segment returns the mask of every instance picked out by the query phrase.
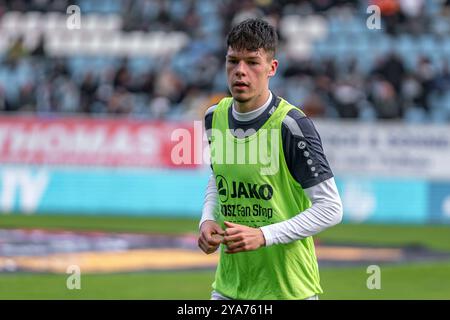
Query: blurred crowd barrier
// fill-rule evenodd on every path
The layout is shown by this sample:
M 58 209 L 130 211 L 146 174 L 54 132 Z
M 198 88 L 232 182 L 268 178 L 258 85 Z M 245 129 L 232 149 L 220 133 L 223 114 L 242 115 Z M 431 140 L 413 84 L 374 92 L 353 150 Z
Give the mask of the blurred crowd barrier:
M 14 116 L 0 118 L 0 211 L 33 214 L 56 214 L 178 216 L 200 217 L 206 184 L 210 174 L 207 145 L 200 123 L 82 118 L 61 118 L 39 119 L 33 117 Z M 371 124 L 327 120 L 316 122 L 344 204 L 344 221 L 388 223 L 450 223 L 450 170 L 446 164 L 450 163 L 450 127 L 438 125 L 410 125 L 401 123 Z

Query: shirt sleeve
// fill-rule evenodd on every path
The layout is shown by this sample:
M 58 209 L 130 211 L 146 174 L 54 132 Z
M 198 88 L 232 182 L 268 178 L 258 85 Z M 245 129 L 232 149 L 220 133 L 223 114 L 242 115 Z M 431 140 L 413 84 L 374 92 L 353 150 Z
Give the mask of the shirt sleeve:
M 212 127 L 213 113 L 217 106 L 218 105 L 214 105 L 207 109 L 207 110 L 204 117 L 204 124 L 205 130 L 208 140 L 209 144 L 210 142 L 210 134 Z
M 312 203 L 311 207 L 304 211 L 299 213 L 292 218 L 285 221 L 261 227 L 266 242 L 266 246 L 277 244 L 285 244 L 311 236 L 321 232 L 328 228 L 333 226 L 341 222 L 343 214 L 342 203 L 333 177 L 310 188 L 304 189 Z
M 207 187 L 205 193 L 203 206 L 202 211 L 202 215 L 199 224 L 199 229 L 202 223 L 207 220 L 215 220 L 214 214 L 217 204 L 218 199 L 218 195 L 216 183 L 215 178 L 212 172 L 212 164 L 211 167 L 211 174 L 209 178 Z M 207 109 L 205 114 L 204 121 L 205 131 L 208 138 L 208 142 L 210 142 L 210 138 L 209 133 L 212 127 L 213 112 L 218 105 L 214 105 Z
M 202 212 L 202 215 L 199 223 L 199 227 L 200 229 L 202 223 L 207 220 L 211 220 L 215 221 L 215 217 L 214 214 L 216 207 L 218 203 L 218 195 L 216 183 L 215 178 L 213 174 L 211 174 L 208 183 L 205 194 Z
M 320 136 L 315 127 L 311 119 L 307 117 L 299 110 L 293 109 L 287 115 L 283 121 L 282 130 L 283 149 L 287 165 L 291 174 L 296 181 L 301 185 L 303 189 L 309 188 L 333 177 L 333 173 L 324 153 Z

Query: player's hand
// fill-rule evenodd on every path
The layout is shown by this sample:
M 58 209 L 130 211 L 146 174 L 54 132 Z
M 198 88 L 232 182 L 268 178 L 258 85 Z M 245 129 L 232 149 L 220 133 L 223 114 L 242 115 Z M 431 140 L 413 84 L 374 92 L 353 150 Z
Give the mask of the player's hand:
M 210 220 L 206 220 L 201 224 L 200 229 L 200 235 L 198 241 L 198 245 L 202 251 L 206 253 L 206 254 L 210 254 L 216 251 L 223 239 L 224 234 L 224 230 L 214 221 Z
M 265 245 L 265 239 L 261 229 L 246 226 L 225 221 L 224 223 L 226 227 L 223 243 L 227 245 L 226 253 L 237 253 L 239 252 L 255 250 Z

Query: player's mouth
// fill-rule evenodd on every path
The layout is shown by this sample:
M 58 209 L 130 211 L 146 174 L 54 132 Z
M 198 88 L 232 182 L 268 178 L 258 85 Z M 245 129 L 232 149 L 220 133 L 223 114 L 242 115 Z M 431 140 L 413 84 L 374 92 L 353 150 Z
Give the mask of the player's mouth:
M 238 90 L 243 90 L 248 87 L 250 86 L 245 82 L 243 81 L 235 81 L 233 84 L 233 88 L 240 89 Z

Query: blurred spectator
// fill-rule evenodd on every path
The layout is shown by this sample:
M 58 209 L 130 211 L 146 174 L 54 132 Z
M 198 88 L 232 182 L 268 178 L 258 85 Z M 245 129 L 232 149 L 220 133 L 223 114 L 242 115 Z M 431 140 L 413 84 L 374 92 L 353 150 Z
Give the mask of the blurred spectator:
M 197 65 L 193 73 L 193 82 L 195 86 L 207 92 L 212 89 L 212 84 L 211 79 L 213 79 L 216 73 L 219 69 L 219 60 L 212 54 L 206 54 L 200 61 Z
M 450 0 L 445 0 L 443 8 L 443 12 L 445 15 L 449 15 L 450 13 Z
M 400 92 L 401 84 L 403 78 L 405 74 L 405 68 L 403 63 L 401 59 L 395 54 L 391 52 L 384 60 L 380 60 L 378 66 L 374 69 L 373 73 L 381 75 L 394 86 L 396 93 Z
M 35 112 L 36 110 L 36 94 L 34 85 L 31 83 L 27 83 L 21 87 L 20 90 L 20 96 L 19 101 L 20 111 L 29 112 Z
M 93 112 L 91 108 L 93 104 L 95 96 L 95 92 L 96 93 L 98 88 L 98 84 L 94 77 L 93 73 L 92 72 L 88 72 L 85 76 L 82 82 L 80 90 L 81 96 L 80 98 L 81 112 L 89 113 Z
M 333 91 L 333 97 L 336 103 L 336 107 L 339 115 L 342 118 L 357 118 L 359 115 L 359 109 L 358 104 L 361 100 L 363 96 L 361 91 L 357 88 L 347 81 L 343 81 L 337 83 Z
M 171 70 L 169 68 L 165 68 L 159 73 L 156 79 L 155 84 L 155 92 L 159 95 L 166 97 L 173 103 L 179 102 L 182 98 L 183 93 L 185 88 L 183 81 Z
M 243 0 L 239 1 L 239 8 L 235 15 L 234 16 L 232 21 L 232 25 L 235 25 L 247 19 L 256 18 L 261 18 L 264 16 L 264 12 L 256 5 L 255 1 L 251 0 Z
M 424 32 L 427 28 L 427 21 L 424 13 L 425 11 L 425 0 L 413 0 L 415 1 L 407 0 L 399 0 L 400 9 L 402 14 L 404 17 L 406 31 L 414 34 L 418 34 Z
M 60 77 L 57 79 L 55 79 L 55 84 L 54 91 L 55 99 L 57 102 L 59 111 L 67 113 L 74 113 L 78 111 L 80 103 L 80 96 L 79 91 L 75 83 L 70 78 L 64 77 Z
M 110 99 L 108 102 L 107 109 L 108 107 L 108 113 L 113 114 L 127 114 L 131 113 L 133 109 L 133 105 L 132 96 L 128 93 L 126 89 L 122 87 L 120 87 L 115 90 Z
M 46 57 L 45 46 L 44 37 L 42 34 L 39 38 L 38 43 L 35 48 L 31 51 L 31 56 L 42 59 Z
M 436 76 L 434 85 L 436 90 L 439 92 L 437 93 L 442 93 L 446 91 L 450 91 L 450 70 L 448 61 L 444 61 L 443 68 L 441 73 Z
M 12 44 L 10 48 L 7 50 L 6 57 L 6 62 L 11 65 L 15 66 L 17 64 L 18 60 L 28 55 L 29 53 L 27 49 L 25 48 L 24 43 L 24 38 L 23 36 L 19 36 Z
M 96 113 L 105 113 L 109 112 L 107 107 L 113 95 L 114 91 L 113 86 L 110 84 L 104 83 L 99 85 L 95 93 L 95 99 L 91 99 L 93 100 L 93 102 L 89 109 L 89 112 Z
M 5 90 L 0 85 L 0 110 L 3 111 L 10 111 L 10 106 L 5 93 Z
M 419 100 L 423 93 L 423 88 L 417 78 L 414 74 L 408 74 L 403 81 L 401 90 L 401 94 L 403 102 L 403 110 L 409 109 L 419 104 Z
M 311 112 L 311 116 L 318 115 L 316 116 L 334 117 L 338 116 L 337 111 L 334 107 L 334 104 L 332 94 L 332 81 L 330 77 L 325 75 L 319 75 L 315 80 L 315 89 L 314 93 L 321 102 L 317 101 L 317 106 L 314 107 L 315 111 Z
M 421 57 L 418 62 L 417 71 L 417 76 L 419 81 L 422 88 L 422 91 L 418 101 L 420 106 L 422 106 L 428 112 L 430 108 L 429 103 L 429 97 L 434 88 L 435 78 L 435 73 L 432 65 L 430 60 L 425 57 Z
M 130 89 L 131 87 L 131 75 L 128 69 L 127 64 L 127 60 L 126 60 L 122 62 L 122 63 L 115 74 L 113 82 L 114 88 L 117 88 L 116 89 L 120 87 L 126 89 Z
M 191 37 L 195 35 L 195 31 L 199 28 L 201 22 L 196 10 L 194 1 L 190 1 L 188 5 L 188 7 L 186 15 L 182 21 L 180 21 L 182 28 L 182 30 L 186 30 Z
M 170 108 L 170 101 L 167 97 L 163 96 L 157 96 L 151 101 L 150 108 L 150 112 L 153 117 L 157 119 L 161 119 L 162 118 L 169 112 Z
M 371 102 L 372 100 L 378 119 L 399 119 L 402 115 L 402 111 L 399 104 L 397 99 L 397 95 L 394 87 L 391 82 L 387 81 L 382 78 L 378 76 L 373 79 L 370 83 L 370 88 L 369 97 Z
M 303 104 L 299 106 L 306 115 L 310 117 L 324 117 L 326 113 L 326 108 L 321 97 L 316 93 L 314 92 L 308 96 Z
M 52 86 L 49 80 L 45 80 L 40 83 L 39 84 L 36 91 L 36 108 L 39 113 L 46 113 L 51 112 L 57 110 L 53 106 L 51 94 L 52 90 Z
M 180 103 L 183 107 L 184 111 L 183 114 L 189 119 L 194 119 L 198 118 L 198 113 L 197 115 L 199 109 L 205 109 L 203 108 L 212 106 L 207 104 L 210 98 L 200 87 L 193 86 L 188 89 L 186 94 L 184 98 Z

